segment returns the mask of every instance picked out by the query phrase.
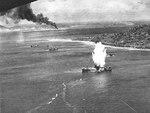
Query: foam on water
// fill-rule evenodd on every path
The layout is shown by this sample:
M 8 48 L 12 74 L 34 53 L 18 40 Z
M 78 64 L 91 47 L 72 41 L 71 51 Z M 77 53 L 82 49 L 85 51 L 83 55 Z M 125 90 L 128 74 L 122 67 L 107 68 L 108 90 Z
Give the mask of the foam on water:
M 52 42 L 73 42 L 73 40 L 69 39 L 47 39 L 47 41 Z
M 95 43 L 90 41 L 82 41 L 78 40 L 66 39 L 60 39 L 56 38 L 58 39 L 53 38 L 55 39 L 47 39 L 47 41 L 52 42 L 72 42 L 83 43 L 83 44 L 92 46 L 96 44 Z
M 52 103 L 58 96 L 58 95 L 57 93 L 54 97 L 50 98 L 48 102 L 46 103 L 44 103 L 28 111 L 27 112 L 27 113 L 31 113 L 34 112 L 39 109 L 43 107 Z
M 54 95 L 53 97 L 49 99 L 47 103 L 40 104 L 40 105 L 28 111 L 27 112 L 27 113 L 31 113 L 35 112 L 39 109 L 47 105 L 49 105 L 53 103 L 53 101 L 54 101 L 58 98 L 62 98 L 62 101 L 67 105 L 65 106 L 69 106 L 67 107 L 73 109 L 73 113 L 76 113 L 76 107 L 74 106 L 66 100 L 66 95 L 67 85 L 64 83 L 62 83 L 62 92 L 59 93 Z M 49 107 L 51 107 L 50 105 Z

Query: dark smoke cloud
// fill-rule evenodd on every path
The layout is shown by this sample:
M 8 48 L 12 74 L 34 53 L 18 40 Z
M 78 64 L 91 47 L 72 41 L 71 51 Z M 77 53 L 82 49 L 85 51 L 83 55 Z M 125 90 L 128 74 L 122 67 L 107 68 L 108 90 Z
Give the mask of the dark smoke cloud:
M 50 25 L 54 26 L 57 30 L 58 29 L 55 23 L 51 21 L 49 21 L 49 18 L 43 16 L 43 14 L 41 14 L 35 15 L 32 10 L 30 6 L 30 4 L 26 4 L 28 5 L 24 5 L 10 10 L 3 12 L 0 13 L 1 16 L 5 15 L 15 20 L 17 21 L 15 22 L 19 22 L 19 20 L 24 19 L 28 20 L 29 21 L 35 22 L 39 24 L 43 24 Z

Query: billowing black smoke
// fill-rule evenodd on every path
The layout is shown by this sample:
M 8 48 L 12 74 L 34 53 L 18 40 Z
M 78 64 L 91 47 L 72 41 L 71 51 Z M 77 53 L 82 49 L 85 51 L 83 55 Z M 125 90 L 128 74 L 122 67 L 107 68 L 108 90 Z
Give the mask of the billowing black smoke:
M 22 19 L 25 19 L 29 21 L 35 22 L 39 24 L 43 24 L 50 25 L 54 26 L 57 30 L 58 29 L 57 25 L 53 22 L 48 20 L 50 19 L 48 18 L 43 16 L 43 14 L 41 14 L 35 15 L 32 10 L 30 6 L 30 4 L 26 4 L 28 5 L 24 5 L 10 10 L 3 12 L 0 13 L 1 17 L 2 15 L 6 15 L 11 18 L 17 21 L 17 22 Z
M 14 15 L 15 17 L 16 15 L 18 19 L 28 19 L 26 20 L 30 21 L 36 22 L 36 15 L 34 14 L 33 13 L 32 9 L 30 8 L 30 4 L 28 4 L 26 5 L 21 6 L 17 8 L 16 7 L 16 11 Z

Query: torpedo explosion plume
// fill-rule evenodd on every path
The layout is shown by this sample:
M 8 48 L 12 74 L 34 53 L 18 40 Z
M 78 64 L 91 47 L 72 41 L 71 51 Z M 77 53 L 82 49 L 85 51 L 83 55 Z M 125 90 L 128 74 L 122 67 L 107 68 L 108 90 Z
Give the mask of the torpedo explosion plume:
M 57 29 L 58 29 L 57 25 L 53 22 L 48 20 L 50 19 L 48 18 L 43 16 L 43 14 L 41 14 L 35 15 L 32 10 L 30 6 L 30 4 L 28 4 L 26 5 L 20 6 L 10 10 L 3 12 L 0 13 L 0 16 L 4 16 L 5 15 L 13 19 L 14 20 L 16 21 L 14 22 L 19 22 L 19 20 L 24 19 L 28 20 L 29 21 L 35 22 L 39 24 L 44 24 L 53 26 Z

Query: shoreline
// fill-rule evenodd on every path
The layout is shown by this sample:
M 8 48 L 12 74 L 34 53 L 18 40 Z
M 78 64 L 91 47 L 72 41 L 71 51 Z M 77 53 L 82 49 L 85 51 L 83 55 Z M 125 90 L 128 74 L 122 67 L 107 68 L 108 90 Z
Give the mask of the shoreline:
M 113 46 L 101 43 L 104 45 L 106 45 L 104 46 L 108 48 L 119 49 L 129 50 L 142 51 L 150 51 L 150 49 L 144 49 L 140 48 L 142 49 L 139 48 L 127 47 L 125 47 Z M 95 43 L 92 41 L 79 41 L 87 45 L 94 46 Z
M 78 39 L 80 40 L 65 39 L 59 39 L 55 38 L 57 39 L 44 39 L 50 42 L 57 42 L 61 41 L 66 42 L 80 42 L 87 45 L 92 46 L 95 44 L 94 41 L 90 40 L 82 40 Z M 110 45 L 104 43 L 103 46 L 104 44 L 107 48 L 120 49 L 128 50 L 143 51 L 150 51 L 150 49 L 148 48 L 141 48 L 127 47 L 114 46 Z M 32 32 L 45 31 L 49 31 L 50 30 L 51 31 L 56 29 L 43 29 L 45 30 L 41 29 L 42 30 L 38 29 L 40 30 L 37 30 L 33 31 L 35 30 L 31 31 L 22 31 L 25 32 Z M 14 32 L 18 32 L 21 30 L 13 30 L 13 31 L 8 29 L 8 30 L 4 32 L 5 31 L 1 32 L 0 30 L 0 33 L 7 33 Z M 103 44 L 103 41 L 102 42 Z
M 141 49 L 129 47 L 119 47 L 107 45 L 104 45 L 108 48 L 119 49 L 127 50 L 136 51 L 150 51 L 150 49 Z

